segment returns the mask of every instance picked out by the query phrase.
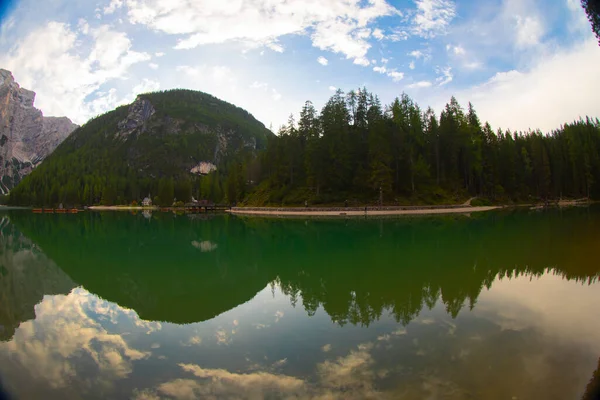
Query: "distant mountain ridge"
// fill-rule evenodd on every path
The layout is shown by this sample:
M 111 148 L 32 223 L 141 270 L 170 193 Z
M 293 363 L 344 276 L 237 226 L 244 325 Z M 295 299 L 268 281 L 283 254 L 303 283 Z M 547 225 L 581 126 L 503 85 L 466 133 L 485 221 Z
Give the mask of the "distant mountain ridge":
M 20 87 L 9 70 L 0 69 L 0 194 L 6 194 L 48 156 L 78 126 L 66 117 L 44 117 L 41 111 L 34 107 L 35 92 Z
M 253 158 L 259 150 L 266 148 L 267 140 L 274 134 L 246 111 L 203 92 L 178 89 L 139 95 L 135 101 L 91 120 L 71 134 L 46 161 L 21 183 L 11 194 L 11 203 L 21 205 L 56 205 L 60 203 L 76 205 L 104 204 L 108 205 L 138 202 L 149 194 L 153 197 L 160 196 L 162 203 L 169 205 L 176 199 L 185 202 L 200 195 L 201 175 L 212 172 L 216 175 L 215 182 L 204 181 L 216 192 L 223 192 L 219 174 L 226 175 L 228 168 Z

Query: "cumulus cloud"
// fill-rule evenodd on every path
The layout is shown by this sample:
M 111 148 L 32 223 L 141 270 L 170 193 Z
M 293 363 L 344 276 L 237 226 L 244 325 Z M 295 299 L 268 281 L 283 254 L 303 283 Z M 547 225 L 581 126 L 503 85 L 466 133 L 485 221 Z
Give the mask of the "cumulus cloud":
M 600 63 L 600 52 L 595 38 L 590 39 L 572 49 L 559 51 L 555 54 L 538 57 L 531 68 L 526 70 L 513 70 L 497 73 L 485 83 L 465 90 L 456 95 L 461 102 L 471 101 L 475 104 L 482 118 L 487 120 L 496 127 L 524 130 L 539 128 L 546 132 L 559 127 L 563 123 L 572 121 L 580 116 L 600 116 L 600 93 L 597 89 L 600 85 L 600 71 L 597 67 Z
M 328 61 L 325 57 L 321 56 L 317 59 L 317 61 L 318 63 L 324 66 L 327 66 L 328 65 Z
M 456 6 L 454 2 L 450 0 L 415 0 L 417 10 L 413 19 L 413 24 L 412 33 L 422 37 L 430 39 L 447 33 L 447 29 L 450 24 L 456 15 Z
M 120 9 L 123 5 L 123 0 L 111 0 L 111 1 L 108 6 L 106 6 L 103 10 L 104 14 L 107 15 L 113 14 L 116 10 Z
M 286 35 L 310 35 L 313 45 L 320 49 L 342 54 L 349 59 L 360 59 L 365 57 L 370 46 L 367 40 L 371 36 L 372 32 L 368 25 L 378 18 L 400 13 L 384 0 L 372 0 L 366 3 L 343 0 L 333 0 L 325 2 L 317 0 L 265 0 L 222 2 L 203 0 L 192 2 L 166 2 L 159 0 L 125 0 L 128 8 L 129 21 L 134 24 L 143 24 L 154 30 L 173 35 L 185 36 L 177 43 L 176 49 L 189 49 L 208 44 L 215 44 L 235 41 L 267 46 L 276 51 L 283 51 L 283 47 L 276 43 L 277 39 Z M 377 37 L 381 37 L 381 32 L 377 31 Z
M 83 123 L 90 117 L 110 110 L 120 103 L 129 101 L 130 97 L 118 99 L 115 92 L 104 92 L 105 98 L 89 102 L 85 101 L 87 97 L 96 91 L 104 84 L 114 79 L 126 77 L 130 66 L 151 59 L 148 53 L 133 51 L 131 41 L 125 33 L 115 31 L 108 26 L 104 25 L 94 29 L 89 28 L 73 31 L 69 25 L 56 22 L 50 22 L 36 29 L 15 44 L 8 53 L 0 55 L 0 65 L 14 72 L 16 80 L 24 87 L 34 89 L 37 94 L 36 106 L 42 109 L 46 115 L 67 115 L 78 123 Z M 81 43 L 82 39 L 89 43 L 89 48 L 82 48 Z
M 12 359 L 30 372 L 34 376 L 54 388 L 62 388 L 72 386 L 78 381 L 83 383 L 81 390 L 85 392 L 98 387 L 111 386 L 115 380 L 127 378 L 132 371 L 132 362 L 149 357 L 150 353 L 131 348 L 120 335 L 108 333 L 97 320 L 104 318 L 110 320 L 119 317 L 131 318 L 134 322 L 139 319 L 136 315 L 121 309 L 117 306 L 100 299 L 83 289 L 74 289 L 69 295 L 47 296 L 36 308 L 36 319 L 21 324 L 11 341 L 0 345 L 0 351 L 9 351 Z M 83 360 L 94 363 L 98 371 L 93 379 L 82 378 L 77 379 L 81 372 L 76 366 L 77 362 Z M 88 314 L 94 314 L 95 318 L 91 318 Z
M 517 47 L 525 48 L 537 45 L 540 43 L 541 39 L 545 32 L 543 24 L 538 17 L 534 17 L 528 16 L 524 17 L 520 16 L 515 16 L 516 42 Z
M 375 381 L 387 375 L 386 371 L 373 369 L 374 361 L 370 353 L 374 346 L 370 343 L 365 343 L 352 350 L 345 356 L 317 364 L 317 382 L 311 382 L 295 377 L 267 372 L 254 372 L 242 373 L 232 372 L 222 369 L 211 369 L 192 364 L 179 364 L 179 367 L 190 376 L 173 380 L 158 385 L 155 390 L 144 390 L 138 399 L 153 399 L 161 395 L 177 399 L 218 398 L 237 399 L 241 398 L 258 399 L 277 397 L 287 399 L 314 399 L 349 400 L 371 398 L 381 398 L 383 394 L 375 389 Z M 285 365 L 286 359 L 274 363 L 271 368 L 277 368 Z M 324 346 L 323 351 L 329 351 L 331 346 Z
M 366 66 L 365 67 L 370 65 L 370 60 L 364 57 L 359 57 L 361 58 L 357 58 L 354 60 L 354 64 L 362 66 Z
M 188 379 L 179 379 L 161 384 L 157 390 L 162 394 L 179 399 L 210 398 L 216 397 L 221 398 L 267 398 L 291 393 L 300 394 L 306 393 L 306 385 L 304 381 L 293 377 L 262 372 L 244 374 L 232 373 L 222 369 L 206 369 L 194 364 L 179 364 L 183 370 L 202 380 Z

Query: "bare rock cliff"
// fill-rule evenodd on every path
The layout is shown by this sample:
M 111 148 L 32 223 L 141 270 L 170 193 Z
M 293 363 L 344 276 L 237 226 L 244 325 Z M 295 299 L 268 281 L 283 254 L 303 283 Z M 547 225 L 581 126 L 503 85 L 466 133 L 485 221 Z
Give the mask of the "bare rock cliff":
M 15 81 L 10 71 L 0 69 L 0 193 L 4 194 L 10 191 L 24 176 L 28 174 L 47 156 L 74 130 L 78 127 L 65 117 L 44 117 L 41 111 L 34 107 L 35 92 L 22 88 Z

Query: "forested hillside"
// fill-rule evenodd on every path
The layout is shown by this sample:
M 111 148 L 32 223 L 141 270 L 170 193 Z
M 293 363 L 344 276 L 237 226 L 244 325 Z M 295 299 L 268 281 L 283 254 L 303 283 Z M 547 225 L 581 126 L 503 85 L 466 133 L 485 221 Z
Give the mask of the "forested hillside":
M 38 168 L 11 193 L 10 202 L 20 205 L 55 205 L 128 204 L 139 201 L 149 193 L 162 205 L 170 205 L 174 198 L 185 202 L 193 197 L 221 202 L 251 205 L 288 205 L 349 203 L 356 204 L 433 204 L 459 202 L 476 195 L 483 202 L 499 203 L 541 201 L 560 198 L 600 197 L 600 120 L 588 118 L 564 125 L 549 133 L 494 130 L 489 124 L 481 122 L 470 103 L 465 110 L 453 97 L 438 116 L 431 108 L 423 110 L 405 94 L 386 107 L 365 88 L 347 93 L 336 92 L 319 113 L 309 101 L 301 111 L 299 121 L 290 120 L 275 137 L 247 112 L 204 93 L 180 90 L 142 95 L 130 108 L 123 107 L 92 120 L 76 131 Z M 190 168 L 203 160 L 219 165 L 217 171 L 203 176 L 191 173 Z M 147 101 L 156 109 L 146 122 L 148 107 Z
M 220 198 L 220 176 L 226 174 L 231 164 L 254 158 L 266 145 L 267 137 L 274 135 L 246 111 L 205 93 L 187 90 L 173 90 L 142 95 L 130 106 L 124 106 L 93 119 L 77 130 L 38 168 L 10 193 L 10 203 L 20 205 L 54 205 L 128 204 L 139 201 L 149 194 L 161 204 L 171 205 L 174 198 L 185 202 L 198 192 L 201 185 L 209 185 L 203 190 L 213 192 Z M 191 170 L 202 162 L 217 166 L 217 172 L 203 180 Z
M 600 122 L 589 118 L 565 125 L 547 134 L 538 131 L 518 132 L 495 130 L 488 124 L 481 122 L 471 104 L 464 110 L 453 97 L 438 117 L 431 108 L 423 110 L 405 94 L 388 106 L 382 106 L 378 98 L 364 89 L 345 94 L 338 90 L 318 114 L 311 102 L 306 102 L 297 124 L 291 117 L 287 126 L 282 127 L 277 138 L 272 139 L 261 157 L 261 186 L 247 198 L 250 204 L 302 204 L 305 199 L 313 203 L 349 201 L 354 202 L 377 202 L 382 196 L 384 203 L 437 203 L 475 196 L 498 202 L 542 200 L 563 197 L 600 197 Z

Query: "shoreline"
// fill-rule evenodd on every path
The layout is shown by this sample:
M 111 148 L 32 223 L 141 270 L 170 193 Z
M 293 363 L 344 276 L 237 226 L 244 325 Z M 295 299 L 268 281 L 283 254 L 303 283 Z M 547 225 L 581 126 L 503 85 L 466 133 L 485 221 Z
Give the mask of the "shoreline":
M 504 208 L 499 206 L 483 206 L 479 207 L 463 206 L 451 207 L 428 208 L 424 207 L 422 208 L 410 209 L 406 207 L 395 209 L 366 209 L 368 210 L 352 208 L 347 210 L 341 208 L 337 209 L 325 208 L 318 210 L 313 208 L 308 210 L 288 208 L 290 209 L 274 209 L 270 210 L 266 208 L 262 209 L 250 208 L 246 209 L 242 208 L 233 208 L 227 212 L 231 214 L 238 215 L 271 216 L 381 216 L 404 215 L 429 215 L 452 214 L 467 214 L 477 212 L 483 212 Z
M 138 210 L 146 210 L 155 211 L 159 210 L 159 207 L 152 206 L 148 207 L 138 206 L 91 206 L 87 207 L 88 210 L 97 211 L 116 211 L 123 210 L 121 211 Z

